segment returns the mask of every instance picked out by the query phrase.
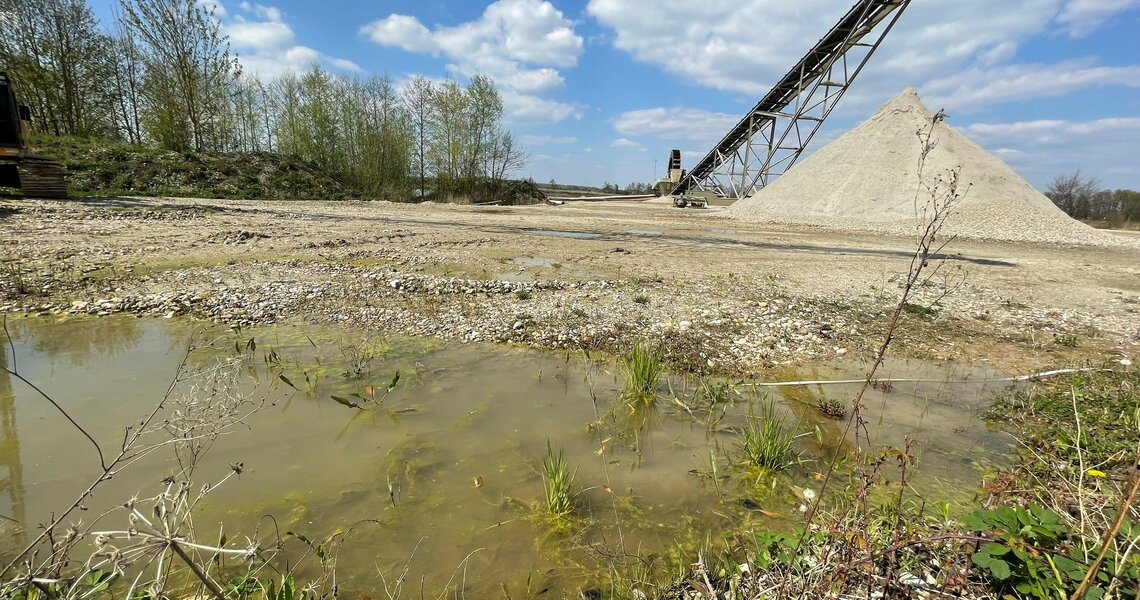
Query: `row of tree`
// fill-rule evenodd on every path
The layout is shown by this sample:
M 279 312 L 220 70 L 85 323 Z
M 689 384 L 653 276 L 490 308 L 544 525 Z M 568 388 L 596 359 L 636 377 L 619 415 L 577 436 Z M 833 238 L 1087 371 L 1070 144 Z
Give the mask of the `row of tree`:
M 1073 173 L 1057 176 L 1049 185 L 1046 194 L 1058 207 L 1071 217 L 1082 220 L 1101 221 L 1115 224 L 1140 223 L 1140 192 L 1129 190 L 1108 190 L 1103 188 L 1097 179 L 1084 175 L 1079 169 Z
M 503 102 L 491 79 L 476 75 L 465 87 L 453 81 L 436 82 L 414 77 L 401 92 L 387 75 L 362 79 L 333 74 L 314 66 L 307 72 L 265 81 L 243 71 L 211 9 L 197 0 L 120 0 L 113 25 L 103 28 L 85 0 L 0 0 L 0 19 L 7 31 L 0 38 L 0 65 L 10 73 L 23 102 L 32 107 L 34 129 L 48 134 L 107 138 L 179 151 L 278 152 L 314 161 L 370 196 L 398 198 L 429 193 L 463 194 L 477 181 L 483 189 L 500 185 L 511 172 L 524 166 L 527 158 L 503 123 Z

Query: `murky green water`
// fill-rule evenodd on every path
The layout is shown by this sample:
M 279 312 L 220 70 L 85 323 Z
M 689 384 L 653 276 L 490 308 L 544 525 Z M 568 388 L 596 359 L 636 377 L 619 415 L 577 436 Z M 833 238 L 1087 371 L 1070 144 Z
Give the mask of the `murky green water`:
M 739 428 L 758 394 L 730 394 L 713 408 L 698 384 L 671 377 L 655 408 L 634 412 L 619 403 L 621 370 L 578 356 L 394 338 L 364 338 L 351 332 L 287 325 L 237 332 L 176 320 L 144 320 L 126 317 L 67 321 L 20 320 L 9 324 L 15 339 L 4 360 L 55 398 L 107 449 L 122 442 L 124 427 L 142 417 L 164 393 L 192 338 L 214 343 L 191 354 L 191 363 L 202 367 L 238 348 L 253 359 L 241 388 L 272 403 L 216 443 L 196 472 L 198 484 L 221 478 L 239 461 L 243 474 L 211 493 L 195 518 L 196 527 L 213 539 L 222 521 L 230 534 L 273 536 L 266 515 L 274 515 L 277 532 L 294 531 L 316 540 L 355 525 L 338 559 L 341 587 L 378 592 L 382 573 L 389 587 L 409 563 L 406 579 L 431 591 L 460 586 L 477 597 L 502 590 L 576 590 L 598 584 L 590 572 L 614 553 L 666 556 L 678 545 L 691 545 L 740 525 L 786 529 L 795 522 L 798 500 L 791 486 L 818 486 L 812 474 L 825 467 L 815 459 L 854 439 L 843 437 L 843 422 L 824 418 L 815 407 L 821 395 L 848 403 L 856 386 L 801 386 L 776 390 L 789 417 L 809 432 L 797 447 L 809 462 L 758 483 L 730 467 Z M 938 379 L 870 392 L 866 403 L 873 408 L 868 430 L 878 444 L 901 444 L 905 435 L 918 439 L 919 471 L 912 483 L 932 501 L 968 498 L 977 482 L 976 460 L 997 460 L 1009 444 L 1003 436 L 988 431 L 976 416 L 995 386 L 983 382 L 995 374 L 982 370 L 902 363 L 889 365 L 884 376 Z M 48 404 L 20 382 L 0 378 L 0 473 L 4 547 L 9 550 L 28 541 L 29 532 L 76 496 L 99 471 L 91 446 Z M 576 470 L 578 520 L 569 531 L 553 532 L 539 509 L 543 493 L 541 466 L 549 441 Z M 135 494 L 146 497 L 161 490 L 160 480 L 175 469 L 170 452 L 160 451 L 113 477 L 88 502 L 84 519 Z M 819 366 L 785 374 L 794 379 L 851 378 L 860 368 Z M 340 405 L 331 396 L 366 406 L 364 411 Z M 713 484 L 711 456 L 718 460 L 718 485 Z M 391 393 L 383 393 L 397 371 L 401 377 Z

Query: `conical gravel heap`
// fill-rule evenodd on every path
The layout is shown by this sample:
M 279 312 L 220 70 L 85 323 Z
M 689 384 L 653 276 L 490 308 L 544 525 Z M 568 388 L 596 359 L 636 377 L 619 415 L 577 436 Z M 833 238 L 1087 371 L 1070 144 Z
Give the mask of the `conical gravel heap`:
M 930 127 L 935 117 L 923 104 L 914 89 L 909 88 L 887 103 L 871 118 L 813 154 L 765 188 L 728 209 L 731 217 L 746 221 L 777 222 L 912 236 L 920 219 L 915 213 L 931 202 L 931 193 L 919 190 L 919 161 L 922 145 L 916 132 Z M 932 139 L 937 144 L 927 157 L 922 175 L 929 184 L 960 166 L 960 190 L 966 193 L 947 221 L 943 231 L 963 238 L 1062 244 L 1131 245 L 1124 239 L 1074 221 L 1003 162 L 943 121 L 935 128 Z

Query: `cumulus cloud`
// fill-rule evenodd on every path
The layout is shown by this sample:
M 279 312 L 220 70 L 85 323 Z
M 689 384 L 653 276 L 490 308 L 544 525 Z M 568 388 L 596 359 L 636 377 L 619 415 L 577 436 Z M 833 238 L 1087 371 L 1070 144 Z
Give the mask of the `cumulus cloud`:
M 683 81 L 756 98 L 769 90 L 842 16 L 848 4 L 825 0 L 705 0 L 696 4 L 687 0 L 661 0 L 648 12 L 641 0 L 588 0 L 587 13 L 614 32 L 614 45 L 642 62 L 656 65 Z M 945 80 L 952 73 L 966 71 L 994 81 L 1006 71 L 1027 72 L 1034 66 L 1045 75 L 1074 67 L 1068 63 L 1050 68 L 1015 63 L 1019 47 L 1032 37 L 1061 30 L 1086 34 L 1121 12 L 1140 5 L 1140 0 L 1010 0 L 995 4 L 992 0 L 959 0 L 955 2 L 912 2 L 863 74 L 855 90 L 869 102 L 880 102 L 910 85 L 925 90 L 932 79 L 943 86 L 938 95 L 954 100 L 976 101 L 969 85 L 951 86 Z M 1032 98 L 1050 83 L 1063 93 L 1082 85 L 1121 84 L 1135 80 L 1131 69 L 1097 71 L 1098 63 L 1083 64 L 1084 73 L 1068 73 L 1075 78 L 1029 85 L 1011 85 L 1005 90 L 990 89 L 1004 101 Z M 840 107 L 854 105 L 851 97 Z
M 668 108 L 659 107 L 625 112 L 613 120 L 613 127 L 620 133 L 632 136 L 651 135 L 673 140 L 711 141 L 725 133 L 739 121 L 739 115 L 732 115 L 682 107 L 674 107 Z
M 635 148 L 642 147 L 640 143 L 624 138 L 619 138 L 610 143 L 611 148 Z
M 494 79 L 502 92 L 507 118 L 513 122 L 555 122 L 580 114 L 574 106 L 546 99 L 540 96 L 563 87 L 565 82 L 558 69 L 575 66 L 583 48 L 583 39 L 573 30 L 573 23 L 547 0 L 498 0 L 487 7 L 478 19 L 452 26 L 438 26 L 430 29 L 413 16 L 393 14 L 363 26 L 360 32 L 377 44 L 446 58 L 448 71 L 457 76 L 469 77 L 484 73 Z
M 535 95 L 520 93 L 508 88 L 500 91 L 504 106 L 504 111 L 513 124 L 543 124 L 556 123 L 571 117 L 581 118 L 581 112 L 573 105 L 543 98 Z
M 433 40 L 431 32 L 414 17 L 405 15 L 393 14 L 386 18 L 369 24 L 362 28 L 362 32 L 366 34 L 375 42 L 382 45 L 398 47 L 411 52 L 430 53 L 435 53 L 440 50 Z
M 288 71 L 305 71 L 316 63 L 342 71 L 361 71 L 360 67 L 349 60 L 323 54 L 313 48 L 296 44 L 296 35 L 279 8 L 272 6 L 242 2 L 239 6 L 240 12 L 223 21 L 222 27 L 244 68 L 265 77 L 274 78 Z

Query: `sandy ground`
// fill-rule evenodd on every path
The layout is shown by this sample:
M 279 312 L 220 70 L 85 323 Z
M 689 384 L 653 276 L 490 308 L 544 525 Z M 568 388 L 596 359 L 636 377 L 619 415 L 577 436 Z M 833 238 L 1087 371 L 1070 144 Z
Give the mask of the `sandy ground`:
M 329 202 L 321 203 L 130 199 L 81 199 L 65 201 L 0 200 L 1 304 L 8 312 L 183 314 L 245 324 L 291 318 L 348 324 L 382 332 L 618 352 L 636 338 L 664 339 L 671 358 L 682 367 L 720 372 L 752 372 L 794 361 L 866 357 L 878 343 L 915 246 L 909 239 L 746 224 L 721 218 L 723 209 L 681 210 L 658 204 L 586 201 L 562 206 L 496 207 Z M 938 310 L 934 319 L 906 314 L 895 355 L 988 364 L 1010 370 L 1136 359 L 1140 345 L 1140 250 L 955 241 L 928 272 L 939 271 L 911 302 Z

